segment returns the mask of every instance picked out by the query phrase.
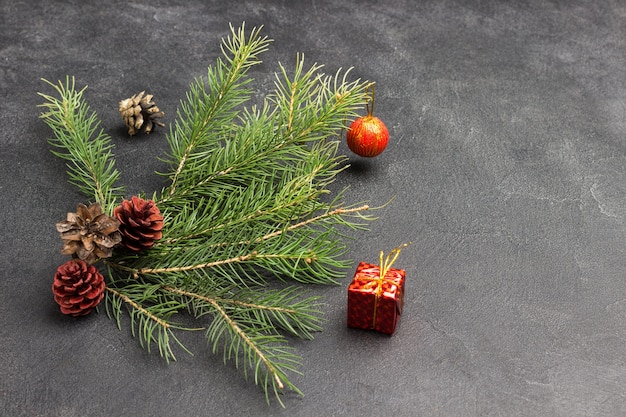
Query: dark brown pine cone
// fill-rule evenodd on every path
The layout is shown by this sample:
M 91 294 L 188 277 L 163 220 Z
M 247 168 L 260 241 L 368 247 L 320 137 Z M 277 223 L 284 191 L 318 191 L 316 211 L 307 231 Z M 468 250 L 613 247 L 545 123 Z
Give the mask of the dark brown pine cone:
M 76 213 L 67 213 L 67 220 L 56 224 L 56 228 L 63 242 L 62 254 L 71 255 L 85 261 L 90 264 L 101 258 L 106 258 L 112 256 L 112 248 L 121 241 L 121 235 L 118 230 L 119 222 L 114 218 L 110 217 L 103 213 L 99 204 L 95 203 L 88 207 L 81 203 L 78 205 Z
M 163 217 L 155 203 L 151 200 L 144 200 L 134 195 L 130 200 L 124 200 L 119 207 L 114 208 L 114 215 L 120 223 L 120 231 L 122 235 L 121 245 L 131 251 L 138 252 L 153 246 L 155 241 L 162 237 L 162 229 L 164 224 Z
M 143 91 L 119 102 L 119 111 L 128 129 L 128 133 L 131 137 L 141 130 L 142 127 L 145 127 L 145 133 L 148 134 L 152 131 L 155 125 L 164 127 L 164 124 L 156 119 L 161 118 L 165 115 L 156 105 L 153 101 L 153 95 L 149 94 L 144 96 L 145 91 Z
M 99 273 L 96 267 L 81 260 L 70 260 L 57 268 L 52 287 L 52 291 L 54 296 L 54 300 L 58 303 L 63 314 L 74 316 L 82 316 L 88 314 L 100 303 L 104 296 L 105 284 L 103 276 Z

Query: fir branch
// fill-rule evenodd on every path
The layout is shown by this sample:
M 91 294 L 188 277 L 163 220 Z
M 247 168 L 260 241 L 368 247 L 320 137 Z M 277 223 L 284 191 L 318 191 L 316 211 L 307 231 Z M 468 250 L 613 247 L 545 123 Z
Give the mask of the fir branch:
M 266 395 L 266 399 L 269 403 L 269 391 L 273 392 L 280 403 L 284 406 L 279 395 L 286 386 L 298 394 L 303 395 L 301 391 L 287 379 L 286 371 L 298 373 L 297 368 L 300 358 L 292 353 L 293 349 L 288 347 L 284 337 L 272 331 L 272 326 L 260 320 L 251 320 L 250 316 L 239 320 L 215 299 L 169 287 L 165 288 L 170 291 L 194 299 L 193 307 L 198 317 L 210 312 L 213 316 L 213 320 L 206 333 L 207 340 L 212 343 L 213 352 L 217 353 L 221 342 L 224 361 L 234 360 L 236 368 L 243 368 L 244 374 L 247 378 L 249 370 L 253 370 L 255 384 L 261 384 Z
M 106 213 L 111 214 L 115 200 L 123 194 L 123 188 L 115 185 L 120 176 L 119 172 L 115 167 L 111 139 L 100 126 L 100 122 L 95 113 L 91 111 L 83 98 L 83 93 L 87 87 L 77 91 L 75 87 L 75 78 L 67 77 L 65 83 L 54 84 L 44 79 L 42 80 L 54 88 L 59 97 L 38 93 L 46 101 L 38 106 L 47 110 L 39 116 L 53 131 L 54 137 L 47 140 L 56 150 L 52 151 L 54 155 L 67 161 L 69 181 L 89 198 L 93 198 L 103 209 Z
M 294 286 L 279 290 L 269 289 L 270 277 L 304 283 L 330 284 L 341 278 L 350 262 L 340 259 L 345 249 L 339 227 L 362 228 L 361 220 L 370 220 L 367 205 L 345 205 L 342 191 L 331 197 L 329 187 L 345 166 L 345 157 L 338 154 L 338 139 L 348 119 L 365 103 L 367 82 L 348 80 L 349 71 L 338 70 L 332 77 L 321 72 L 322 65 L 304 66 L 304 56 L 298 55 L 292 74 L 280 63 L 274 89 L 259 106 L 246 106 L 251 96 L 249 69 L 260 62 L 259 55 L 266 50 L 270 41 L 256 27 L 248 34 L 231 26 L 231 34 L 221 45 L 223 57 L 207 70 L 206 78 L 193 81 L 166 138 L 170 148 L 167 155 L 169 186 L 153 197 L 164 218 L 163 238 L 141 254 L 118 251 L 104 262 L 108 269 L 106 305 L 109 316 L 120 326 L 123 311 L 129 311 L 132 332 L 146 350 L 155 345 L 166 360 L 175 359 L 172 347 L 176 343 L 186 350 L 175 336 L 175 330 L 195 330 L 172 323 L 173 314 L 189 310 L 198 318 L 210 314 L 212 318 L 205 334 L 215 353 L 222 348 L 225 361 L 230 360 L 247 375 L 253 372 L 255 382 L 263 387 L 267 399 L 271 391 L 278 397 L 285 387 L 302 394 L 288 379 L 288 372 L 298 373 L 299 357 L 294 354 L 283 334 L 308 338 L 321 329 L 321 309 L 316 297 L 302 298 L 300 287 Z M 109 214 L 123 190 L 115 185 L 120 173 L 114 168 L 111 142 L 82 99 L 83 90 L 77 92 L 69 76 L 65 84 L 53 85 L 61 99 L 45 95 L 47 112 L 41 116 L 54 132 L 54 154 L 68 162 L 70 181 L 103 206 Z
M 237 115 L 235 109 L 249 98 L 250 91 L 244 88 L 251 80 L 245 76 L 249 68 L 259 63 L 258 55 L 267 50 L 268 38 L 259 36 L 261 28 L 254 28 L 247 39 L 245 33 L 245 25 L 236 31 L 231 24 L 231 35 L 222 44 L 223 60 L 219 58 L 215 67 L 209 67 L 207 78 L 208 88 L 204 81 L 199 79 L 192 85 L 187 96 L 187 102 L 182 102 L 175 128 L 169 132 L 168 138 L 172 151 L 170 163 L 177 166 L 171 175 L 171 181 L 168 194 L 174 195 L 185 169 L 194 169 L 194 165 L 201 162 L 205 154 L 204 148 L 222 137 L 217 130 Z

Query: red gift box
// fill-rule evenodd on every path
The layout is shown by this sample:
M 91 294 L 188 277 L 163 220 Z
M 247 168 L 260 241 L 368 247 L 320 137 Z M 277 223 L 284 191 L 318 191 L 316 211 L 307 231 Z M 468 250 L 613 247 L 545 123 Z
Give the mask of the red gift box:
M 405 270 L 390 268 L 390 263 L 384 265 L 381 252 L 381 265 L 376 265 L 364 262 L 360 263 L 357 268 L 353 280 L 348 289 L 348 314 L 347 325 L 354 328 L 369 329 L 388 334 L 393 334 L 403 307 L 403 302 L 405 275 Z

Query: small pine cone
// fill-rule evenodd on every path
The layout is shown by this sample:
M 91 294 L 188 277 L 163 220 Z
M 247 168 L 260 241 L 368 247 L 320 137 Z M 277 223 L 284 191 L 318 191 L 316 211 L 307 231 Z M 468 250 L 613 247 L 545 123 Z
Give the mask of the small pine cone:
M 88 207 L 81 203 L 78 205 L 76 213 L 67 213 L 67 220 L 56 224 L 56 228 L 63 242 L 62 254 L 67 255 L 71 255 L 84 261 L 91 264 L 101 258 L 106 258 L 112 256 L 112 248 L 122 240 L 119 230 L 119 222 L 114 218 L 108 216 L 102 212 L 99 203 L 94 203 Z
M 73 316 L 82 316 L 88 314 L 100 303 L 104 296 L 105 284 L 104 279 L 95 266 L 88 264 L 81 260 L 70 260 L 57 268 L 52 287 L 54 299 L 60 307 L 62 313 Z
M 163 117 L 164 113 L 160 110 L 152 100 L 153 95 L 149 94 L 144 96 L 145 90 L 129 98 L 119 102 L 119 111 L 128 129 L 128 135 L 133 136 L 145 126 L 145 133 L 148 134 L 152 131 L 155 125 L 163 127 L 165 124 L 155 119 Z
M 120 223 L 120 231 L 122 235 L 122 240 L 121 245 L 134 252 L 138 252 L 152 247 L 155 241 L 162 237 L 162 230 L 164 223 L 164 219 L 154 201 L 150 200 L 144 200 L 134 195 L 130 200 L 124 200 L 121 205 L 114 209 L 114 215 Z

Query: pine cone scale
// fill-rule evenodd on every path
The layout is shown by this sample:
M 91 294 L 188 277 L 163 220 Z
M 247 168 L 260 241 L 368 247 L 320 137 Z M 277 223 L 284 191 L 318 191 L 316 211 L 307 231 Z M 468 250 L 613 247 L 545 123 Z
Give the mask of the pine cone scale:
M 71 235 L 72 234 L 76 234 L 76 230 L 72 228 L 75 222 L 74 222 L 67 220 L 66 221 L 60 222 L 56 224 L 57 231 L 67 236 Z
M 132 228 L 140 228 L 144 226 L 143 221 L 140 219 L 134 218 L 128 217 L 130 218 L 126 218 L 124 223 L 121 219 L 120 222 L 122 224 L 126 224 L 126 225 L 131 227 Z M 136 216 L 139 215 L 136 213 L 132 213 Z
M 66 231 L 61 231 L 60 235 L 63 240 L 78 241 L 80 241 L 82 235 L 80 231 L 75 229 L 71 229 Z M 58 226 L 56 231 L 60 231 Z
M 95 227 L 103 234 L 108 235 L 116 231 L 119 227 L 119 223 L 114 218 L 110 217 L 105 214 L 100 214 L 92 222 L 95 223 Z
M 64 255 L 73 255 L 78 249 L 79 244 L 75 241 L 66 241 L 63 246 L 61 252 Z
M 119 240 L 111 238 L 111 236 L 109 235 L 96 235 L 94 238 L 94 243 L 102 248 L 104 248 L 108 249 L 113 248 L 118 242 L 119 244 Z

